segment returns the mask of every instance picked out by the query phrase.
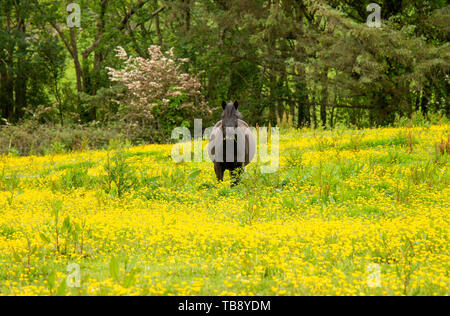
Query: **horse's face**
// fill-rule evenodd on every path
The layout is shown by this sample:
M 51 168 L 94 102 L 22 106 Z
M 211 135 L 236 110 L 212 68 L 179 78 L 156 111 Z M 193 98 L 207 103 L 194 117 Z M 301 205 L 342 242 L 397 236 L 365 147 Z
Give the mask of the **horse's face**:
M 239 105 L 238 102 L 233 103 L 229 103 L 223 102 L 222 105 L 223 109 L 222 118 L 222 127 L 223 135 L 226 135 L 227 128 L 237 128 L 239 125 L 239 119 L 242 119 L 242 115 L 239 111 L 238 109 Z

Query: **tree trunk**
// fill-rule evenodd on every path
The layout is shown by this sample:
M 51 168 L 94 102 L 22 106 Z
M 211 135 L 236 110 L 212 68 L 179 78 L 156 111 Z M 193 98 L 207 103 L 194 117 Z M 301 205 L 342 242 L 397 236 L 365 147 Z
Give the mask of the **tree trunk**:
M 431 95 L 429 85 L 428 87 L 428 83 L 424 88 L 424 89 L 422 93 L 422 97 L 420 105 L 423 115 L 427 115 L 429 110 L 430 96 Z
M 103 65 L 104 57 L 104 53 L 96 49 L 94 52 L 94 63 L 93 72 L 92 91 L 92 95 L 95 95 L 100 85 L 99 73 Z M 105 18 L 106 12 L 108 5 L 108 0 L 101 0 L 101 8 L 99 16 L 97 22 L 97 40 L 101 40 L 104 35 L 105 31 Z
M 316 109 L 316 105 L 314 104 L 310 106 L 312 119 L 314 129 L 316 129 L 318 127 L 317 116 Z
M 0 105 L 1 113 L 2 117 L 12 122 L 14 118 L 14 85 L 11 67 L 13 64 L 13 60 L 14 46 L 10 44 L 6 49 L 0 50 L 0 56 L 3 58 L 0 61 Z M 10 13 L 8 10 L 6 13 L 6 30 L 8 34 L 11 34 L 11 18 Z
M 184 0 L 184 6 L 185 24 L 185 28 L 187 34 L 190 30 L 191 26 L 191 0 Z
M 320 113 L 322 126 L 325 128 L 327 127 L 327 112 L 325 102 L 324 104 L 322 100 L 322 103 L 320 107 Z
M 278 92 L 277 99 L 279 99 L 279 96 L 282 95 L 281 91 L 283 90 L 283 86 L 286 79 L 286 77 L 285 72 L 281 72 L 281 74 L 279 79 L 277 82 L 277 90 Z M 281 120 L 283 117 L 285 113 L 285 101 L 279 100 L 277 106 L 277 110 L 279 119 Z
M 22 38 L 19 38 L 17 50 L 18 50 L 17 66 L 17 70 L 16 77 L 14 83 L 15 104 L 14 111 L 14 120 L 16 121 L 20 120 L 23 116 L 23 111 L 27 104 L 27 77 L 25 64 L 26 62 L 25 57 L 27 53 L 27 45 L 25 41 L 25 35 L 26 29 L 24 19 L 18 18 L 17 26 L 17 30 Z
M 1 61 L 0 68 L 0 103 L 1 117 L 6 118 L 4 119 L 12 120 L 14 111 L 13 88 L 13 81 L 10 73 L 6 65 Z
M 326 70 L 323 76 L 322 84 L 323 84 L 322 94 L 322 98 L 320 108 L 320 113 L 322 125 L 324 127 L 328 126 L 327 125 L 327 114 L 328 94 L 328 70 Z
M 298 101 L 297 104 L 297 116 L 298 114 L 297 124 L 298 128 L 307 127 L 309 127 L 311 122 L 310 123 L 310 118 L 309 107 L 306 101 L 307 101 L 307 93 L 304 92 L 306 88 L 304 84 L 297 84 L 296 87 L 296 93 Z
M 159 15 L 156 15 L 155 18 L 155 23 L 156 31 L 158 39 L 158 44 L 161 48 L 163 44 L 163 38 L 160 24 L 160 20 Z
M 334 128 L 335 125 L 334 121 L 335 123 L 335 117 L 336 107 L 332 107 L 331 112 L 330 123 L 330 127 L 333 128 Z
M 78 50 L 78 45 L 77 45 L 75 29 L 71 27 L 70 32 L 70 41 L 72 49 L 72 55 L 74 63 L 76 75 L 77 85 L 77 90 L 79 93 L 84 91 L 84 76 L 82 67 L 80 62 Z

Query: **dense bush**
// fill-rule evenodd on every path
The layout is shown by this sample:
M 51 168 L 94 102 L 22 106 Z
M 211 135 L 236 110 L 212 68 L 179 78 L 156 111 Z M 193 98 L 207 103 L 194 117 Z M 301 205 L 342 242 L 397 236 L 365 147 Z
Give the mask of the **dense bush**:
M 117 102 L 119 106 L 118 117 L 127 134 L 131 138 L 154 142 L 163 142 L 168 140 L 174 127 L 183 126 L 189 127 L 193 118 L 197 115 L 201 117 L 205 114 L 210 113 L 208 106 L 201 91 L 203 86 L 196 77 L 182 71 L 182 66 L 189 60 L 183 59 L 177 59 L 174 55 L 173 50 L 163 53 L 160 46 L 151 46 L 148 50 L 149 58 L 145 58 L 129 56 L 121 46 L 117 48 L 117 57 L 125 63 L 123 69 L 108 68 L 111 81 L 125 87 L 125 92 L 117 94 Z
M 120 131 L 120 128 L 114 126 L 102 127 L 93 125 L 85 126 L 62 126 L 50 124 L 40 125 L 30 120 L 19 125 L 14 125 L 0 126 L 0 155 L 10 153 L 14 155 L 40 155 L 52 153 L 61 153 L 65 152 L 83 150 L 91 148 L 105 148 L 109 143 L 110 139 L 121 138 L 126 138 Z

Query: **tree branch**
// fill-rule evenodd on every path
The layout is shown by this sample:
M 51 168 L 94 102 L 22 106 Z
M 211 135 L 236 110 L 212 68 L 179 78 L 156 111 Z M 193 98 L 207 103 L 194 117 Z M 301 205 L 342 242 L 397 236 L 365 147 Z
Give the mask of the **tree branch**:
M 97 48 L 101 41 L 101 40 L 100 36 L 90 47 L 83 51 L 82 55 L 83 59 L 85 59 Z
M 74 53 L 69 42 L 64 34 L 61 29 L 56 22 L 52 20 L 47 20 L 56 31 L 63 42 L 65 46 L 68 50 L 72 57 L 74 57 Z M 33 1 L 40 12 L 44 17 L 46 15 L 42 9 L 38 2 L 38 0 L 33 0 Z
M 140 0 L 134 7 L 129 10 L 129 11 L 121 21 L 118 26 L 118 30 L 124 30 L 128 22 L 135 13 L 137 9 L 138 9 L 144 6 L 147 2 L 148 1 Z M 86 59 L 100 44 L 103 38 L 99 37 L 98 37 L 94 43 L 82 53 L 83 59 Z M 154 17 L 158 15 L 158 14 L 166 9 L 166 6 L 162 6 L 162 7 L 152 13 L 152 17 Z
M 128 22 L 138 9 L 142 8 L 148 1 L 144 0 L 139 0 L 137 4 L 132 8 L 131 8 L 128 12 L 123 18 L 119 24 L 119 30 L 123 30 Z M 152 17 L 156 16 L 157 15 L 161 12 L 166 9 L 166 6 L 165 5 L 160 8 L 152 13 Z

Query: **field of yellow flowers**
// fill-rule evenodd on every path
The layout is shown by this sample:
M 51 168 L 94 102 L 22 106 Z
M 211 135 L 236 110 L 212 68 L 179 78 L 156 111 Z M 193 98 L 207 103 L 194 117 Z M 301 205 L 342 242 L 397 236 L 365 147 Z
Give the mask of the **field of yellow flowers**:
M 112 143 L 108 150 L 49 155 L 44 157 L 0 157 L 0 295 L 448 295 L 450 259 L 449 247 L 450 177 L 448 170 L 450 124 L 425 127 L 321 131 L 303 130 L 282 132 L 280 139 L 280 171 L 275 174 L 261 174 L 257 163 L 250 165 L 241 185 L 231 188 L 229 183 L 217 184 L 211 163 L 174 163 L 171 158 L 171 145 L 128 147 Z

